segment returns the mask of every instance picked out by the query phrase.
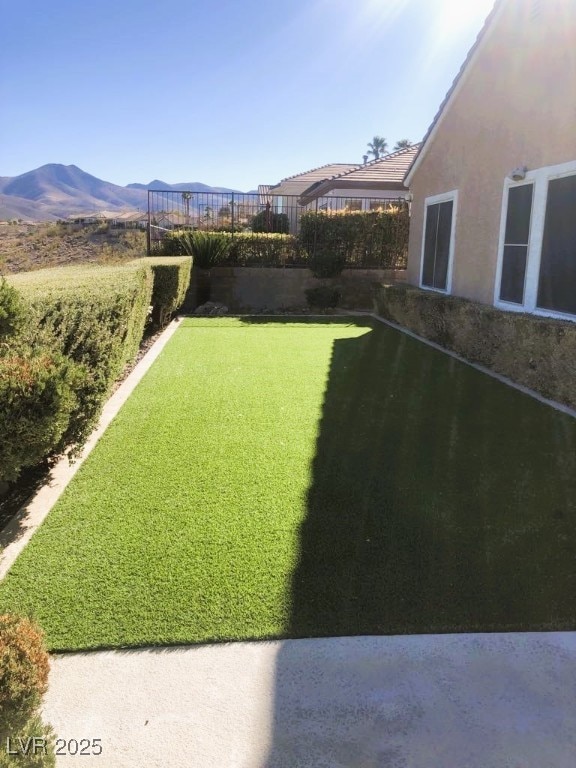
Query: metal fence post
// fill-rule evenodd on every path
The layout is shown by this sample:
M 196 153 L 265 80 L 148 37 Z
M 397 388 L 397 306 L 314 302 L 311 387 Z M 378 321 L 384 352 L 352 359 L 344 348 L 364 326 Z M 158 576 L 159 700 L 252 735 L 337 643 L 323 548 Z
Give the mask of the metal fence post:
M 148 209 L 147 232 L 147 256 L 151 256 L 151 221 L 150 198 L 150 190 L 148 190 Z

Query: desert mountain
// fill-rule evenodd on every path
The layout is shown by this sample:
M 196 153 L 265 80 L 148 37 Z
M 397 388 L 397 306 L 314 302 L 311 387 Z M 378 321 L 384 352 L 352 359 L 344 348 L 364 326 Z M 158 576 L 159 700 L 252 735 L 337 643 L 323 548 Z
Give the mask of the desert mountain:
M 157 190 L 168 191 L 172 190 L 181 191 L 187 191 L 199 193 L 225 193 L 238 192 L 238 190 L 222 187 L 213 187 L 197 182 L 185 183 L 169 184 L 160 180 L 154 180 L 147 184 L 134 183 L 127 185 L 127 189 L 152 190 Z
M 133 209 L 147 210 L 147 189 L 178 190 L 189 190 L 195 192 L 223 192 L 236 191 L 218 187 L 212 187 L 199 183 L 169 185 L 160 181 L 154 181 L 147 185 L 139 184 L 131 184 L 125 187 L 110 183 L 89 174 L 74 165 L 49 164 L 15 177 L 0 177 L 0 220 L 15 218 L 22 218 L 34 220 L 45 220 L 66 217 L 73 214 L 98 210 L 120 210 Z

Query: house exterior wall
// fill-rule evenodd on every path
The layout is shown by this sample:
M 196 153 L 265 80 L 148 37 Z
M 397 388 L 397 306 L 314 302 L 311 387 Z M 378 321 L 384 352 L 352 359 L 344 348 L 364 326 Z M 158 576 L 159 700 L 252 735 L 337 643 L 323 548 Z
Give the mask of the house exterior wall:
M 451 293 L 489 304 L 493 303 L 498 254 L 504 181 L 514 167 L 527 166 L 530 170 L 576 160 L 576 4 L 564 0 L 505 0 L 457 87 L 410 180 L 412 195 L 408 272 L 408 281 L 419 286 L 426 198 L 458 190 Z

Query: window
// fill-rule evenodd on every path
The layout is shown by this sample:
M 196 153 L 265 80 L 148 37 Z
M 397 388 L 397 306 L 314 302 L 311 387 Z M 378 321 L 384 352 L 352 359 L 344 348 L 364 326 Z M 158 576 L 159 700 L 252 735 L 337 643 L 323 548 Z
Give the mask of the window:
M 426 206 L 425 225 L 423 248 L 421 285 L 443 291 L 449 291 L 449 276 L 453 237 L 453 228 L 454 198 L 441 200 L 436 203 L 433 197 Z
M 535 313 L 546 316 L 576 319 L 576 159 L 562 164 L 529 170 L 523 182 L 518 184 L 507 178 L 504 183 L 498 268 L 495 282 L 494 303 L 503 309 Z
M 572 175 L 549 181 L 542 245 L 538 288 L 537 307 L 564 313 L 576 314 L 576 175 Z
M 519 304 L 523 304 L 530 226 L 533 192 L 533 184 L 526 184 L 521 186 L 511 187 L 508 192 L 508 199 L 505 236 L 503 249 L 500 288 L 500 300 Z
M 362 211 L 362 199 L 345 199 L 345 207 L 346 211 Z

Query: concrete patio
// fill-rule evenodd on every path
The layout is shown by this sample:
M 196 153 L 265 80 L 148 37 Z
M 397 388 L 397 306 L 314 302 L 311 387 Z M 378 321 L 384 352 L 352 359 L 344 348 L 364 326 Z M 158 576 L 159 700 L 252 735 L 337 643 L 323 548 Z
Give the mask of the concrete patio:
M 59 756 L 57 766 L 204 768 L 573 768 L 576 751 L 576 633 L 477 634 L 313 639 L 71 654 L 54 657 L 44 713 L 62 739 L 102 739 L 101 756 Z

